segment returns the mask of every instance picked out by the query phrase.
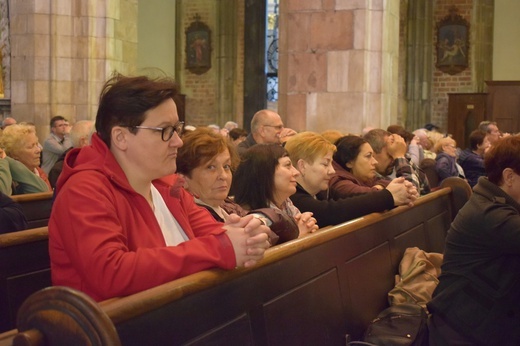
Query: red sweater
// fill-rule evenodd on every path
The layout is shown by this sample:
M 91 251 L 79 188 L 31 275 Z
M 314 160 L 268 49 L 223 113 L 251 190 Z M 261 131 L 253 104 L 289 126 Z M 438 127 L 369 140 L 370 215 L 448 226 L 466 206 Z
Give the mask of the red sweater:
M 74 149 L 67 155 L 62 173 L 57 184 L 57 193 L 49 223 L 49 246 L 53 284 L 72 287 L 82 291 L 99 301 L 113 297 L 129 295 L 208 268 L 217 267 L 228 269 L 236 267 L 235 253 L 221 223 L 216 222 L 206 210 L 197 206 L 192 197 L 179 186 L 175 186 L 176 176 L 154 182 L 154 186 L 158 189 L 170 211 L 190 240 L 175 246 L 166 246 L 162 233 L 151 208 L 145 199 L 131 188 L 124 173 L 107 147 L 95 134 L 92 139 L 92 145 L 81 149 Z

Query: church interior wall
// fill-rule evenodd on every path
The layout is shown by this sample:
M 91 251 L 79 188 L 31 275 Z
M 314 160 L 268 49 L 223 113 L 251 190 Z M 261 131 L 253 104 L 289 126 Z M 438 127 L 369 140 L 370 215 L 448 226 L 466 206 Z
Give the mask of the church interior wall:
M 1 51 L 9 53 L 10 62 L 3 56 L 4 97 L 0 101 L 1 116 L 13 116 L 19 120 L 36 123 L 40 138 L 47 135 L 49 118 L 58 114 L 68 117 L 71 121 L 95 118 L 100 87 L 114 70 L 124 73 L 134 73 L 152 68 L 177 79 L 186 98 L 186 121 L 197 126 L 234 120 L 242 125 L 243 113 L 244 53 L 243 49 L 244 3 L 238 0 L 151 0 L 91 1 L 28 0 L 23 2 L 0 0 L 0 4 L 9 3 L 9 32 L 1 31 L 0 39 L 9 42 Z M 286 6 L 287 24 L 295 27 L 290 37 L 281 35 L 280 41 L 286 40 L 286 54 L 280 56 L 280 97 L 278 108 L 287 125 L 299 130 L 310 129 L 320 131 L 322 124 L 349 132 L 355 132 L 366 126 L 385 126 L 394 122 L 409 124 L 408 118 L 416 116 L 408 109 L 405 71 L 409 58 L 402 43 L 404 39 L 402 18 L 404 9 L 412 2 L 408 0 L 381 2 L 324 1 L 320 3 L 324 8 L 300 8 L 304 6 L 317 6 L 315 2 L 281 0 L 281 7 Z M 513 63 L 520 58 L 520 46 L 514 39 L 520 31 L 520 23 L 514 15 L 520 7 L 516 2 L 503 0 L 434 0 L 433 5 L 433 25 L 448 13 L 449 7 L 456 6 L 460 14 L 470 22 L 472 42 L 469 68 L 454 76 L 444 74 L 432 67 L 431 85 L 426 88 L 426 119 L 446 129 L 447 124 L 447 94 L 451 92 L 482 92 L 487 80 L 520 80 L 520 65 Z M 186 69 L 185 31 L 197 15 L 212 30 L 211 67 L 206 73 L 196 74 Z M 313 35 L 297 34 L 298 25 L 313 24 Z M 318 50 L 298 47 L 309 40 L 315 40 Z M 354 115 L 346 123 L 344 118 L 337 116 L 346 109 Z M 337 31 L 329 19 L 336 22 L 341 31 Z M 494 15 L 490 20 L 485 17 L 485 12 Z M 481 22 L 492 23 L 487 28 Z
M 520 1 L 508 0 L 495 0 L 494 4 L 495 6 L 495 16 L 493 32 L 493 40 L 494 44 L 493 55 L 493 80 L 520 80 L 520 65 L 518 62 L 520 58 L 520 44 L 517 38 L 520 37 L 520 22 L 518 18 L 520 11 Z

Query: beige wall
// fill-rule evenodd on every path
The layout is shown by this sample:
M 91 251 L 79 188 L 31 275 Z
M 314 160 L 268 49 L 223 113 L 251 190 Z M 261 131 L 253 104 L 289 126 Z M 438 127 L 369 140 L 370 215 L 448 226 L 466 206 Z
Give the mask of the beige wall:
M 11 114 L 16 120 L 34 122 L 41 142 L 49 133 L 49 120 L 56 115 L 63 115 L 73 123 L 78 120 L 95 118 L 99 93 L 107 77 L 114 71 L 126 74 L 136 69 L 137 45 L 137 0 L 115 0 L 93 1 L 88 0 L 66 1 L 51 1 L 28 0 L 10 2 L 11 82 Z
M 311 130 L 319 132 L 330 129 L 336 129 L 346 133 L 360 133 L 364 127 L 385 127 L 397 121 L 397 88 L 399 31 L 399 6 L 397 1 L 383 2 L 340 1 L 332 2 L 317 2 L 294 0 L 285 0 L 280 3 L 279 90 L 279 100 L 278 111 L 288 126 L 298 131 Z
M 138 73 L 148 73 L 150 68 L 162 70 L 167 76 L 175 77 L 175 67 L 176 49 L 175 45 L 176 29 L 175 14 L 176 0 L 138 0 L 138 52 L 137 61 Z
M 520 23 L 519 19 L 520 9 L 520 1 L 516 0 L 495 0 L 494 37 L 493 66 L 493 80 L 520 80 L 520 43 L 517 41 L 520 36 Z

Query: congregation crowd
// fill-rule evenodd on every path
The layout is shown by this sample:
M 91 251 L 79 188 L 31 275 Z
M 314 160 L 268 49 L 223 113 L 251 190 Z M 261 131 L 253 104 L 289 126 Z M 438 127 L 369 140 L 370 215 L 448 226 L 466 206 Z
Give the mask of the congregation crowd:
M 13 195 L 54 191 L 54 200 L 48 230 L 53 284 L 79 289 L 99 301 L 113 297 L 129 295 L 208 268 L 250 267 L 260 261 L 268 248 L 374 212 L 382 212 L 398 206 L 413 206 L 416 199 L 436 189 L 424 167 L 429 161 L 439 182 L 451 176 L 462 179 L 475 189 L 472 197 L 456 218 L 448 235 L 442 276 L 429 308 L 433 314 L 432 333 L 439 345 L 448 340 L 473 343 L 475 325 L 484 326 L 477 336 L 487 341 L 490 334 L 499 339 L 497 320 L 513 329 L 520 316 L 518 305 L 520 255 L 520 204 L 520 136 L 501 134 L 495 122 L 485 121 L 469 135 L 469 148 L 458 148 L 454 139 L 430 123 L 412 132 L 397 124 L 386 129 L 366 128 L 361 134 L 345 133 L 334 130 L 297 132 L 285 126 L 279 114 L 271 110 L 260 110 L 252 117 L 250 134 L 231 121 L 222 126 L 186 126 L 180 121 L 173 97 L 179 92 L 171 80 L 115 75 L 104 85 L 95 121 L 79 121 L 70 126 L 66 118 L 57 115 L 50 120 L 50 135 L 40 144 L 34 125 L 5 118 L 0 135 L 0 161 L 1 233 L 25 229 L 27 225 L 20 207 L 9 198 Z M 453 311 L 454 306 L 471 305 L 471 309 Z

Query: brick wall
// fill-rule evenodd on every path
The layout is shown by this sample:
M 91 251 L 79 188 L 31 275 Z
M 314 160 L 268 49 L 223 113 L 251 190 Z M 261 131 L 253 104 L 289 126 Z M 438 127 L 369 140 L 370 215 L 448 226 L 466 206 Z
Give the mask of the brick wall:
M 197 126 L 208 125 L 215 122 L 217 105 L 216 102 L 217 81 L 216 70 L 216 49 L 218 43 L 216 35 L 215 24 L 215 2 L 212 0 L 199 0 L 195 1 L 183 1 L 182 45 L 182 49 L 177 56 L 181 56 L 181 71 L 182 77 L 181 90 L 186 96 L 186 117 L 187 123 Z M 195 74 L 186 69 L 186 57 L 185 50 L 186 42 L 185 31 L 195 19 L 196 15 L 200 16 L 200 21 L 208 25 L 211 31 L 211 68 L 206 72 L 202 74 Z
M 439 126 L 445 131 L 447 130 L 448 118 L 447 120 L 448 110 L 448 93 L 470 92 L 474 92 L 473 87 L 473 76 L 471 67 L 472 61 L 472 54 L 468 53 L 469 65 L 464 71 L 454 75 L 450 75 L 435 68 L 433 72 L 432 95 L 432 112 L 431 119 L 433 123 Z M 474 0 L 436 0 L 434 7 L 434 22 L 437 23 L 449 14 L 450 7 L 455 6 L 458 10 L 458 14 L 462 16 L 469 24 L 472 20 L 471 16 Z M 437 43 L 436 30 L 434 30 L 434 48 Z M 433 50 L 434 58 L 434 64 L 436 64 L 436 49 Z M 470 51 L 472 49 L 470 41 Z

